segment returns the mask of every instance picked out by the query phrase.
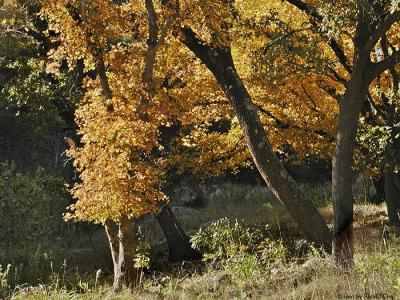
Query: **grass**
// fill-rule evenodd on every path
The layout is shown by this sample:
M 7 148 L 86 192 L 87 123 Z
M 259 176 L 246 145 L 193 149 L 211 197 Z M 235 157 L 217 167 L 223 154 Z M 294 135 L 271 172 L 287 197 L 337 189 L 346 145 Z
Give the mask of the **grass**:
M 200 264 L 194 268 L 176 265 L 174 272 L 169 273 L 155 272 L 147 275 L 143 286 L 134 292 L 126 289 L 117 295 L 110 294 L 110 286 L 106 284 L 95 286 L 95 282 L 79 284 L 71 289 L 67 289 L 54 283 L 47 285 L 39 285 L 34 287 L 26 286 L 17 287 L 12 294 L 11 299 L 337 299 L 341 296 L 352 297 L 360 299 L 374 299 L 371 295 L 375 295 L 377 300 L 379 295 L 387 295 L 386 299 L 395 299 L 400 296 L 400 276 L 399 241 L 395 239 L 384 245 L 377 241 L 377 249 L 371 252 L 360 251 L 356 256 L 354 270 L 349 273 L 340 272 L 332 266 L 330 257 L 309 256 L 305 261 L 290 260 L 285 264 L 273 270 L 254 270 L 254 276 L 244 279 L 239 279 L 230 272 L 218 266 Z
M 201 227 L 219 219 L 226 217 L 232 219 L 244 220 L 250 225 L 286 223 L 292 219 L 282 204 L 277 201 L 267 187 L 263 185 L 259 185 L 253 186 L 235 183 L 226 182 L 218 185 L 206 185 L 204 188 L 204 193 L 207 200 L 204 207 L 197 209 L 182 207 L 173 207 L 176 217 L 187 233 L 193 233 Z M 323 210 L 330 201 L 330 184 L 299 184 L 303 195 L 307 195 L 307 198 Z M 156 241 L 159 246 L 164 242 L 164 236 L 160 228 L 154 219 L 147 218 L 143 223 L 146 234 L 150 240 Z M 171 205 L 174 206 L 174 197 L 172 197 Z M 180 203 L 179 198 L 176 202 Z
M 400 239 L 394 236 L 389 238 L 384 233 L 387 218 L 384 206 L 373 206 L 361 202 L 355 205 L 355 239 L 356 253 L 354 270 L 346 273 L 341 272 L 332 265 L 330 255 L 318 251 L 312 247 L 302 247 L 295 228 L 286 212 L 263 187 L 251 187 L 227 184 L 208 190 L 209 201 L 205 207 L 196 211 L 198 217 L 186 219 L 182 216 L 178 216 L 187 230 L 194 231 L 200 227 L 223 217 L 244 220 L 250 227 L 265 226 L 266 220 L 270 225 L 270 230 L 278 229 L 278 234 L 271 235 L 273 246 L 258 244 L 253 252 L 239 250 L 228 257 L 211 261 L 177 264 L 171 264 L 162 260 L 157 262 L 145 273 L 142 285 L 133 291 L 126 289 L 117 294 L 110 293 L 112 280 L 109 263 L 105 261 L 106 244 L 101 233 L 95 233 L 92 242 L 92 251 L 83 251 L 79 248 L 71 252 L 65 247 L 53 248 L 51 255 L 44 259 L 43 251 L 29 252 L 30 260 L 23 265 L 2 266 L 0 270 L 0 296 L 12 299 L 340 299 L 395 299 L 400 297 Z M 325 186 L 303 186 L 304 191 L 314 203 L 319 204 L 321 213 L 330 223 L 332 219 L 332 208 L 329 202 L 329 189 Z M 287 249 L 287 254 L 281 256 L 272 263 L 265 264 L 261 258 L 266 248 L 273 253 L 280 250 L 273 245 L 279 245 L 281 237 L 290 241 L 282 241 Z M 290 236 L 282 234 L 284 230 L 289 230 Z M 78 247 L 82 247 L 88 243 L 84 242 Z

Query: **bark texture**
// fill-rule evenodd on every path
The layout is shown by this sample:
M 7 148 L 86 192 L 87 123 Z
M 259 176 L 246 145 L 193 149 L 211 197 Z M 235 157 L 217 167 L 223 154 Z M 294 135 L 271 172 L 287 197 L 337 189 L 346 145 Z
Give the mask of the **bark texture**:
M 389 101 L 389 99 L 385 99 L 388 110 L 387 119 L 387 124 L 391 129 L 390 140 L 387 146 L 386 153 L 386 166 L 384 170 L 385 186 L 385 197 L 390 225 L 395 227 L 400 228 L 400 219 L 399 215 L 400 209 L 400 186 L 394 166 L 397 164 L 399 154 L 398 150 L 400 145 L 399 139 L 396 137 L 399 135 L 400 131 L 396 124 L 399 123 L 399 117 L 397 111 L 396 101 Z M 393 66 L 389 68 L 392 79 L 392 89 L 394 97 L 398 97 L 399 87 L 399 75 L 395 67 Z M 383 51 L 386 58 L 389 57 L 388 41 L 385 37 L 382 41 Z
M 107 220 L 104 225 L 106 233 L 109 243 L 112 259 L 113 265 L 114 275 L 113 286 L 113 290 L 116 291 L 120 290 L 122 287 L 122 283 L 120 279 L 120 273 L 118 269 L 119 248 L 118 233 L 116 232 L 115 225 L 111 220 Z
M 361 88 L 359 79 L 349 83 L 349 88 L 346 93 L 343 102 L 347 104 L 340 105 L 339 129 L 337 133 L 336 146 L 333 158 L 332 181 L 333 204 L 334 214 L 334 235 L 332 248 L 334 260 L 337 265 L 348 267 L 352 267 L 353 251 L 353 194 L 352 190 L 353 174 L 352 168 L 353 164 L 353 155 L 357 130 L 358 119 L 364 97 Z

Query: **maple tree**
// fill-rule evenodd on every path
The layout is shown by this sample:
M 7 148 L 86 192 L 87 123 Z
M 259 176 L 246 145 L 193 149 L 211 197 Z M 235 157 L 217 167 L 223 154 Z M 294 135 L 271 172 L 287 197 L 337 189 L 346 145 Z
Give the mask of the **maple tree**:
M 368 113 L 375 110 L 374 105 L 376 98 L 368 92 L 368 87 L 375 88 L 374 79 L 387 69 L 393 68 L 397 62 L 398 52 L 398 39 L 395 33 L 397 27 L 398 15 L 396 3 L 380 1 L 366 2 L 362 1 L 329 3 L 329 1 L 306 1 L 288 0 L 289 7 L 278 3 L 279 7 L 272 15 L 266 15 L 264 20 L 259 21 L 260 24 L 275 24 L 270 31 L 264 29 L 266 37 L 259 34 L 262 40 L 266 41 L 257 54 L 258 63 L 262 74 L 279 82 L 289 82 L 291 87 L 297 85 L 289 80 L 296 77 L 301 83 L 307 75 L 307 81 L 310 82 L 309 78 L 317 77 L 314 82 L 316 94 L 322 99 L 330 96 L 332 100 L 322 102 L 322 107 L 311 102 L 315 99 L 308 93 L 298 98 L 305 104 L 304 99 L 309 99 L 314 110 L 320 110 L 324 119 L 336 123 L 334 118 L 330 117 L 323 107 L 335 113 L 337 105 L 331 101 L 336 99 L 340 107 L 338 135 L 333 165 L 333 191 L 335 218 L 334 239 L 334 260 L 340 265 L 351 265 L 352 249 L 352 196 L 351 192 L 352 162 L 355 133 L 359 113 Z M 335 125 L 332 130 L 319 121 L 318 133 L 334 135 Z M 367 51 L 361 55 L 363 60 L 363 70 L 356 70 L 357 59 L 360 50 Z M 357 76 L 362 77 L 359 81 L 364 90 L 351 91 L 357 84 L 350 84 Z M 281 17 L 285 13 L 296 18 Z M 314 115 L 307 113 L 301 120 Z M 352 121 L 348 120 L 346 114 L 352 115 Z M 394 75 L 392 86 L 397 86 Z M 389 39 L 390 48 L 384 47 Z M 359 36 L 362 32 L 364 35 L 359 43 Z M 342 136 L 350 135 L 343 142 Z M 386 121 L 389 114 L 381 117 Z M 381 52 L 380 58 L 374 54 Z M 351 101 L 358 101 L 358 106 L 353 103 Z M 363 100 L 353 100 L 358 97 Z
M 71 208 L 74 213 L 66 217 L 107 224 L 111 248 L 118 249 L 109 221 L 120 223 L 120 236 L 131 230 L 131 219 L 159 210 L 159 202 L 168 200 L 162 190 L 167 168 L 176 166 L 181 172 L 188 168 L 200 176 L 216 175 L 229 168 L 234 170 L 253 161 L 272 192 L 286 207 L 308 239 L 329 249 L 331 245 L 330 233 L 318 210 L 306 199 L 302 198 L 296 185 L 274 152 L 279 151 L 289 142 L 299 154 L 329 156 L 333 151 L 333 139 L 337 117 L 339 125 L 333 164 L 333 193 L 335 214 L 334 255 L 338 264 L 351 264 L 352 251 L 352 214 L 351 169 L 358 117 L 372 81 L 382 72 L 395 64 L 399 53 L 394 45 L 383 61 L 371 61 L 371 51 L 398 19 L 395 3 L 382 5 L 379 1 L 370 6 L 357 2 L 355 6 L 342 2 L 327 5 L 324 1 L 303 2 L 295 0 L 263 2 L 255 1 L 190 1 L 154 3 L 150 1 L 114 3 L 109 1 L 43 1 L 43 14 L 49 21 L 49 30 L 56 34 L 60 45 L 50 56 L 49 72 L 57 69 L 64 58 L 72 65 L 83 58 L 86 70 L 96 70 L 98 78 L 87 78 L 85 99 L 77 112 L 83 147 L 71 146 L 70 155 L 75 158 L 82 181 L 73 188 L 73 194 L 79 200 Z M 173 147 L 167 151 L 160 142 L 160 127 L 180 124 L 179 134 L 172 141 Z M 397 44 L 396 34 L 388 34 L 391 45 Z M 263 8 L 254 12 L 255 3 Z M 378 14 L 376 9 L 383 9 L 386 14 Z M 195 61 L 189 50 L 199 59 Z M 117 266 L 122 264 L 114 259 Z
M 66 58 L 70 65 L 83 58 L 87 69 L 96 69 L 98 75 L 97 79 L 87 79 L 85 100 L 76 113 L 84 147 L 71 146 L 70 154 L 75 158 L 82 181 L 73 188 L 73 194 L 79 200 L 70 208 L 74 211 L 67 218 L 105 223 L 116 268 L 115 288 L 120 287 L 119 276 L 122 261 L 129 270 L 128 263 L 116 258 L 117 248 L 133 251 L 130 244 L 123 247 L 121 240 L 132 230 L 129 218 L 158 210 L 157 202 L 166 199 L 160 188 L 163 182 L 163 172 L 166 160 L 152 152 L 157 148 L 162 151 L 158 141 L 158 128 L 163 124 L 168 124 L 168 115 L 178 117 L 177 107 L 182 111 L 191 113 L 178 116 L 183 125 L 197 124 L 189 137 L 183 137 L 180 141 L 181 146 L 192 147 L 191 139 L 200 137 L 202 148 L 220 144 L 220 150 L 229 147 L 235 150 L 237 145 L 242 139 L 239 128 L 245 124 L 242 118 L 233 119 L 233 113 L 209 73 L 204 73 L 200 64 L 191 60 L 186 50 L 179 50 L 182 56 L 172 55 L 169 51 L 176 52 L 179 47 L 180 34 L 172 38 L 160 57 L 169 59 L 160 60 L 161 72 L 154 68 L 155 57 L 154 32 L 154 13 L 149 13 L 149 8 L 131 3 L 116 5 L 106 1 L 95 3 L 62 1 L 60 2 L 43 2 L 43 14 L 50 18 L 49 30 L 59 35 L 60 47 L 49 55 L 54 62 L 48 66 L 56 70 L 60 64 L 60 60 Z M 329 247 L 329 234 L 323 220 L 314 207 L 305 201 L 300 211 L 291 199 L 296 194 L 293 190 L 293 182 L 274 154 L 264 133 L 263 125 L 257 121 L 255 134 L 261 145 L 266 145 L 268 157 L 261 157 L 261 167 L 265 169 L 265 163 L 271 160 L 274 164 L 268 171 L 273 173 L 274 184 L 267 177 L 267 182 L 278 197 L 283 198 L 290 211 L 301 225 L 302 229 L 310 239 Z M 181 79 L 175 74 L 191 75 L 197 79 L 192 81 L 193 85 L 201 81 L 204 98 L 225 102 L 218 106 L 218 115 L 211 103 L 205 115 L 189 105 L 200 102 L 193 107 L 203 104 L 202 93 L 188 94 L 192 90 L 189 82 L 184 82 L 185 88 L 179 86 Z M 208 26 L 212 34 L 205 33 L 204 39 L 214 43 L 226 55 L 225 46 L 229 42 L 225 31 L 215 32 L 221 17 L 207 13 L 207 19 L 213 20 Z M 180 9 L 180 23 L 175 24 L 174 31 L 190 19 L 191 24 L 200 25 L 190 18 L 196 13 L 203 18 L 205 13 L 210 11 L 227 11 L 221 2 L 217 8 L 203 7 L 197 12 L 189 9 L 190 3 Z M 229 166 L 235 168 L 239 162 L 246 163 L 250 155 L 242 146 L 228 161 L 224 153 L 215 159 L 222 162 L 219 168 L 212 167 L 215 174 Z M 220 121 L 232 118 L 228 133 L 208 134 L 210 123 Z M 118 239 L 112 236 L 111 219 L 120 223 L 119 246 L 116 246 Z M 164 26 L 168 25 L 169 14 L 176 14 L 175 9 L 164 6 L 157 9 L 166 9 Z M 182 60 L 186 57 L 191 65 L 189 71 L 170 56 Z M 186 43 L 191 31 L 184 27 L 183 35 Z M 313 219 L 310 214 L 320 223 L 319 227 L 306 223 Z M 177 154 L 184 166 L 190 165 L 190 161 Z M 254 144 L 244 132 L 249 146 L 254 150 Z M 130 40 L 133 22 L 135 38 Z M 257 159 L 261 151 L 252 151 Z M 240 93 L 247 93 L 239 83 Z M 126 252 L 127 259 L 134 254 Z M 178 89 L 173 82 L 174 78 L 178 83 Z M 148 36 L 147 42 L 141 36 Z M 228 93 L 230 100 L 236 100 Z M 228 12 L 224 18 L 232 15 Z M 176 102 L 171 105 L 171 98 Z M 203 125 L 198 125 L 200 118 Z M 269 176 L 264 169 L 263 174 Z
M 120 289 L 124 280 L 127 286 L 135 283 L 134 265 L 135 248 L 133 219 L 146 213 L 158 211 L 158 202 L 166 199 L 160 188 L 163 178 L 162 159 L 154 159 L 151 152 L 157 145 L 158 124 L 165 121 L 160 114 L 150 123 L 143 116 L 158 108 L 160 104 L 154 96 L 150 104 L 147 98 L 151 93 L 152 60 L 151 47 L 137 36 L 136 42 L 127 46 L 123 45 L 123 39 L 128 37 L 132 26 L 131 13 L 141 16 L 139 20 L 147 20 L 145 8 L 126 4 L 116 5 L 108 1 L 89 2 L 83 1 L 74 1 L 48 2 L 44 1 L 41 12 L 49 18 L 49 30 L 59 33 L 61 45 L 50 55 L 54 62 L 48 66 L 58 67 L 61 59 L 66 58 L 71 66 L 79 59 L 83 59 L 86 70 L 95 69 L 98 75 L 96 79 L 87 79 L 84 86 L 87 90 L 84 101 L 75 113 L 82 137 L 83 147 L 77 147 L 71 143 L 69 155 L 73 156 L 82 181 L 73 187 L 72 194 L 78 200 L 70 208 L 74 214 L 67 214 L 65 218 L 104 223 L 109 240 L 114 264 L 114 290 Z M 143 34 L 145 23 L 139 24 L 134 24 L 138 35 Z M 118 223 L 118 235 L 114 232 L 112 220 Z M 127 61 L 133 62 L 127 68 L 123 68 Z M 147 106 L 145 111 L 135 112 L 142 109 L 143 103 Z M 113 70 L 112 74 L 107 72 L 106 66 Z M 127 75 L 130 82 L 124 82 Z M 119 41 L 110 45 L 114 39 Z M 137 74 L 143 74 L 143 80 Z M 147 52 L 142 50 L 148 48 Z
M 392 89 L 397 87 L 393 66 L 397 63 L 398 51 L 398 39 L 395 33 L 397 28 L 398 14 L 395 3 L 376 1 L 372 3 L 357 2 L 357 5 L 341 3 L 332 4 L 324 1 L 316 2 L 289 0 L 285 2 L 291 5 L 278 4 L 276 9 L 258 20 L 253 18 L 249 24 L 257 31 L 258 41 L 265 41 L 257 45 L 256 64 L 262 75 L 269 78 L 273 85 L 288 83 L 290 90 L 282 89 L 286 95 L 300 83 L 304 93 L 293 98 L 291 102 L 300 107 L 303 115 L 299 120 L 304 121 L 315 116 L 319 126 L 313 131 L 328 138 L 320 144 L 327 146 L 328 153 L 333 150 L 331 137 L 335 135 L 337 108 L 340 108 L 340 115 L 343 119 L 343 106 L 353 107 L 345 97 L 354 99 L 354 95 L 349 96 L 349 83 L 353 75 L 354 61 L 350 58 L 356 54 L 353 45 L 357 40 L 351 38 L 355 31 L 357 22 L 370 22 L 371 31 L 368 44 L 371 49 L 371 62 L 366 68 L 370 73 L 363 78 L 363 83 L 372 90 L 376 87 L 375 78 L 381 76 L 379 86 L 387 86 L 391 76 L 379 75 L 386 69 L 391 69 Z M 338 264 L 347 264 L 346 257 L 351 257 L 351 232 L 347 238 L 345 227 L 351 223 L 352 209 L 352 199 L 340 196 L 344 188 L 351 194 L 351 181 L 352 151 L 348 149 L 350 160 L 336 158 L 333 162 L 334 168 L 333 184 L 334 182 L 335 224 L 334 257 Z M 395 103 L 386 97 L 369 92 L 365 92 L 359 108 L 354 120 L 358 120 L 358 113 L 373 114 L 379 104 L 386 101 L 385 107 L 394 114 Z M 347 165 L 348 177 L 344 182 L 342 171 L 337 171 L 341 164 Z M 282 117 L 277 113 L 271 113 L 271 108 L 267 113 L 275 118 L 275 123 L 280 124 Z M 384 123 L 391 122 L 390 113 L 384 113 L 379 116 Z M 352 129 L 345 126 L 337 136 L 349 133 Z M 307 92 L 307 86 L 302 83 L 314 84 L 313 93 Z M 308 103 L 311 109 L 321 114 L 306 112 L 304 105 Z M 336 157 L 340 151 L 343 143 L 339 142 L 336 148 Z M 320 120 L 327 120 L 333 127 L 328 126 Z M 298 137 L 304 137 L 301 131 L 297 130 Z M 335 176 L 343 181 L 335 183 Z M 369 55 L 365 54 L 363 59 L 369 59 Z M 260 34 L 260 28 L 262 28 L 264 35 Z M 259 23 L 262 27 L 254 27 Z M 370 45 L 379 41 L 378 45 Z M 354 138 L 351 143 L 354 148 Z M 297 81 L 290 81 L 293 77 Z M 316 102 L 315 99 L 324 99 Z M 308 127 L 303 125 L 303 129 Z
M 81 2 L 48 2 L 44 1 L 42 13 L 49 22 L 49 31 L 61 45 L 56 50 L 49 53 L 49 57 L 52 61 L 48 66 L 48 72 L 57 72 L 62 60 L 67 59 L 71 68 L 78 60 L 84 60 L 85 71 L 96 70 L 97 78 L 86 78 L 85 85 L 86 92 L 84 99 L 76 112 L 77 122 L 80 128 L 81 142 L 84 146 L 75 146 L 71 140 L 69 154 L 74 159 L 82 181 L 73 187 L 72 194 L 78 201 L 70 207 L 71 213 L 66 214 L 66 219 L 82 220 L 103 223 L 106 228 L 114 264 L 114 290 L 120 289 L 123 279 L 128 286 L 134 283 L 133 264 L 135 245 L 131 237 L 133 232 L 133 219 L 148 213 L 158 212 L 167 198 L 162 191 L 166 168 L 174 164 L 172 159 L 167 160 L 163 145 L 159 142 L 159 128 L 172 125 L 170 118 L 176 118 L 179 109 L 184 111 L 188 109 L 184 101 L 190 95 L 181 89 L 183 84 L 179 76 L 185 66 L 179 65 L 173 60 L 166 60 L 177 48 L 164 46 L 164 39 L 173 15 L 166 9 L 165 15 L 156 17 L 156 9 L 150 0 L 144 6 L 131 3 L 118 5 L 106 1 L 97 3 Z M 169 208 L 165 205 L 166 215 L 162 212 L 157 218 L 161 221 L 165 220 L 165 216 L 173 217 Z M 114 222 L 118 223 L 118 234 L 115 233 Z M 180 102 L 171 103 L 175 97 L 179 97 Z M 160 25 L 154 18 L 163 20 Z M 93 14 L 99 10 L 105 14 Z M 156 65 L 156 53 L 160 59 Z M 163 51 L 156 52 L 161 46 Z M 173 228 L 176 232 L 176 223 Z

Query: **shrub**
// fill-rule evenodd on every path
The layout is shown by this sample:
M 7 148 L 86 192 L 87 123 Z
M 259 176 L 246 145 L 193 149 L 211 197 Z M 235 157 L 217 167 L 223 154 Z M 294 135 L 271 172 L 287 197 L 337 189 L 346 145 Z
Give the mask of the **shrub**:
M 138 270 L 146 269 L 150 267 L 150 253 L 151 247 L 148 241 L 146 240 L 144 235 L 140 226 L 139 225 L 136 235 L 137 244 L 135 258 L 135 268 L 140 269 Z
M 252 280 L 257 278 L 257 275 L 260 275 L 263 271 L 263 266 L 261 265 L 259 260 L 255 254 L 239 253 L 224 262 L 223 266 L 228 273 L 232 274 L 234 278 L 241 280 Z
M 288 255 L 288 251 L 286 247 L 283 245 L 282 241 L 277 241 L 269 239 L 265 239 L 260 245 L 258 251 L 258 253 L 260 257 L 261 262 L 269 268 L 282 263 L 285 262 L 286 259 Z
M 213 261 L 220 259 L 225 259 L 233 256 L 238 253 L 253 253 L 263 238 L 263 235 L 261 230 L 254 228 L 247 228 L 239 223 L 236 219 L 234 223 L 227 218 L 223 218 L 213 223 L 204 229 L 200 229 L 197 233 L 192 236 L 191 241 L 193 247 L 203 253 L 204 260 Z
M 284 264 L 288 255 L 288 251 L 280 240 L 277 241 L 267 237 L 268 231 L 253 227 L 247 227 L 243 224 L 240 224 L 237 220 L 233 222 L 226 218 L 224 218 L 210 224 L 206 229 L 201 229 L 191 238 L 192 246 L 196 249 L 203 252 L 203 259 L 206 261 L 213 261 L 220 260 L 220 266 L 237 279 L 242 280 L 257 281 L 264 277 L 262 274 L 270 273 L 274 267 Z

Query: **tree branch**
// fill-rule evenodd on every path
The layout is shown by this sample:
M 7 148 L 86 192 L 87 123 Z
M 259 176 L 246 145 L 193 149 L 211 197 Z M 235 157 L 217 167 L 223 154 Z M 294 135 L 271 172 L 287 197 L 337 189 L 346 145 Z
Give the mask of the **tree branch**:
M 310 20 L 311 24 L 316 28 L 321 29 L 319 24 L 315 21 L 322 22 L 324 18 L 318 13 L 314 7 L 299 0 L 285 0 L 289 3 L 293 5 L 305 13 L 316 21 Z M 352 72 L 352 68 L 343 50 L 335 39 L 328 37 L 327 43 L 337 57 L 339 61 L 348 73 L 351 74 Z
M 154 71 L 154 67 L 156 60 L 157 52 L 160 46 L 164 41 L 166 35 L 170 24 L 170 19 L 167 15 L 159 34 L 159 27 L 157 23 L 157 16 L 153 4 L 153 0 L 146 0 L 145 3 L 148 19 L 148 31 L 149 36 L 147 42 L 147 49 L 146 54 L 144 60 L 144 70 L 142 76 L 142 80 L 144 91 L 140 100 L 137 110 L 138 117 L 145 121 L 148 117 L 148 116 L 146 111 L 149 105 L 154 89 L 153 77 Z
M 146 8 L 149 27 L 149 33 L 148 44 L 153 45 L 155 45 L 157 42 L 158 33 L 157 16 L 155 12 L 155 9 L 152 0 L 146 0 L 145 3 Z
M 371 64 L 371 68 L 369 74 L 369 80 L 372 81 L 386 70 L 389 69 L 393 67 L 400 62 L 400 50 L 395 50 L 390 56 L 379 62 Z
M 211 52 L 213 48 L 205 42 L 201 40 L 191 28 L 187 27 L 183 27 L 182 29 L 181 27 L 181 32 L 183 35 L 183 43 L 192 51 L 199 57 L 202 62 L 208 61 L 210 65 L 210 67 L 217 68 L 217 67 L 211 54 Z
M 145 66 L 143 75 L 142 80 L 145 85 L 149 85 L 152 81 L 152 78 L 157 46 L 158 42 L 158 31 L 157 18 L 152 0 L 145 0 L 146 11 L 147 9 L 148 29 L 149 29 L 147 43 L 148 47 L 145 60 Z
M 391 27 L 394 23 L 400 20 L 400 11 L 395 11 L 397 12 L 391 13 L 385 18 L 383 22 L 379 24 L 375 30 L 373 31 L 364 47 L 364 53 L 370 53 L 378 41 L 385 36 L 386 33 Z

